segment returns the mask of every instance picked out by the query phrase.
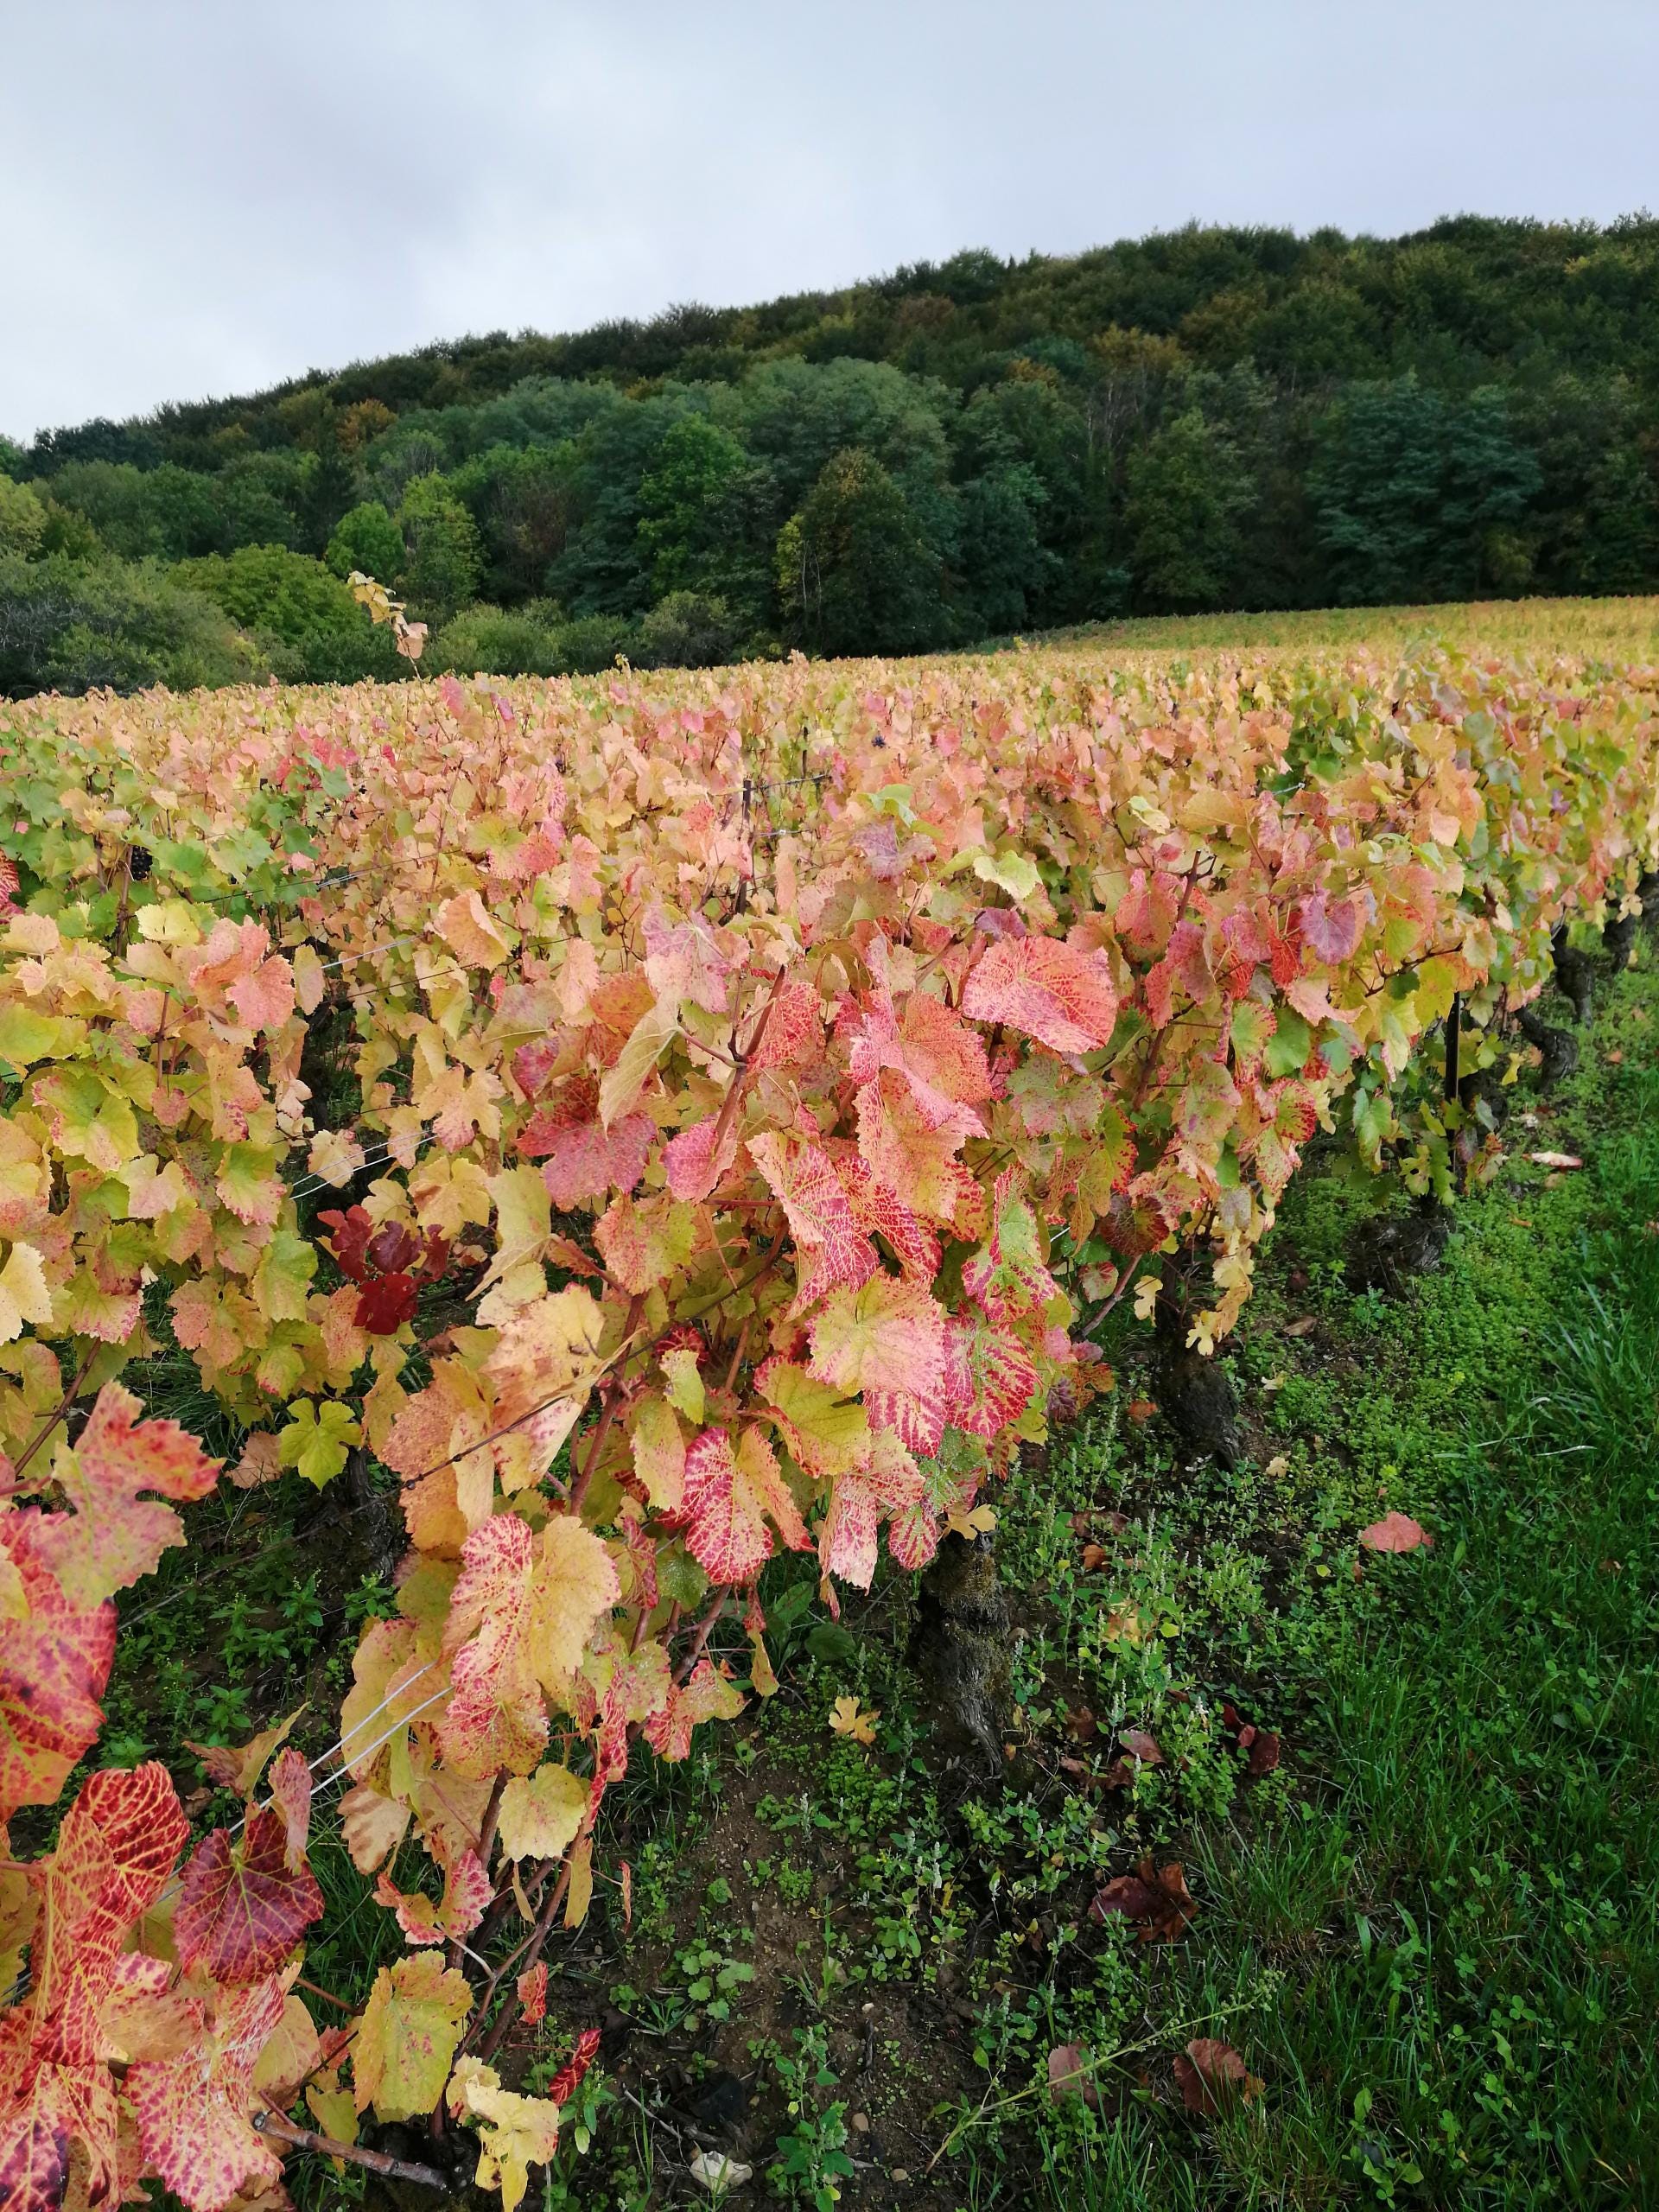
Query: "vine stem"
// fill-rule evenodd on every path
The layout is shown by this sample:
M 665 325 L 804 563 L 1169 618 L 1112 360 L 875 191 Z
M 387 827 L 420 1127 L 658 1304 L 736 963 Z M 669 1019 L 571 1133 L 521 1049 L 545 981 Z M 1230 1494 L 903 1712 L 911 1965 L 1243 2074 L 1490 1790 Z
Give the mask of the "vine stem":
M 384 2177 L 413 2183 L 448 2193 L 452 2187 L 451 2179 L 436 2170 L 340 2141 L 312 2130 L 296 2126 L 272 2106 L 264 2113 L 253 2115 L 252 2125 L 258 2133 L 271 2135 L 294 2146 L 350 2162 Z
M 22 1452 L 11 1471 L 13 1482 L 16 1480 L 65 1417 L 74 1400 L 86 1370 L 87 1362 L 83 1361 L 77 1369 L 67 1390 L 54 1410 Z
M 593 1433 L 593 1439 L 584 1465 L 569 1495 L 569 1510 L 578 1514 L 597 1469 L 601 1451 L 620 1400 L 626 1359 L 616 1365 L 607 1385 L 605 1401 Z M 624 1347 L 630 1344 L 636 1332 L 646 1302 L 645 1293 L 632 1297 L 622 1332 Z

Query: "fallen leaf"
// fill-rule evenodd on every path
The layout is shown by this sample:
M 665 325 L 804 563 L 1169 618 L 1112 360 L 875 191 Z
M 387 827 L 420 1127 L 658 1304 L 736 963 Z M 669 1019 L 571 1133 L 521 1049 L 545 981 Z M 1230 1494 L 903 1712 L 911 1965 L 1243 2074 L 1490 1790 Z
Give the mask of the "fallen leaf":
M 1138 1925 L 1142 1941 L 1178 1941 L 1193 1913 L 1193 1904 L 1180 1863 L 1172 1863 L 1157 1872 L 1150 1854 L 1141 1860 L 1135 1873 L 1114 1878 L 1096 1893 L 1090 1910 L 1091 1918 L 1101 1924 L 1116 1916 Z
M 1363 1529 L 1359 1535 L 1359 1542 L 1368 1549 L 1380 1553 L 1405 1553 L 1433 1545 L 1433 1538 L 1411 1516 L 1395 1511 Z
M 837 1697 L 829 1719 L 831 1731 L 868 1746 L 875 1741 L 875 1724 L 880 1717 L 880 1709 L 861 1710 L 858 1699 L 851 1694 Z
M 1072 2043 L 1053 2046 L 1047 2061 L 1049 2094 L 1056 2105 L 1077 2097 L 1093 2108 L 1098 2109 L 1100 2101 L 1087 2055 L 1081 2044 Z
M 689 2171 L 692 2177 L 717 2198 L 735 2189 L 741 2187 L 753 2178 L 753 2168 L 733 2158 L 726 2153 L 704 2150 L 696 2153 L 689 2163 Z
M 1291 1338 L 1302 1338 L 1312 1333 L 1318 1325 L 1317 1316 L 1305 1315 L 1287 1325 L 1283 1332 L 1286 1337 Z
M 1081 1563 L 1085 1572 L 1096 1572 L 1105 1561 L 1108 1555 L 1104 1548 L 1098 1543 L 1090 1541 L 1084 1546 L 1081 1555 Z
M 1147 1766 L 1163 1764 L 1164 1754 L 1154 1738 L 1147 1732 L 1135 1728 L 1120 1731 L 1119 1742 L 1130 1755 Z
M 1267 1395 L 1275 1395 L 1284 1388 L 1288 1378 L 1287 1374 L 1281 1371 L 1265 1379 L 1261 1386 L 1262 1392 Z
M 1247 1779 L 1258 1779 L 1276 1770 L 1280 1763 L 1281 1739 L 1276 1732 L 1264 1730 L 1255 1732 L 1249 1745 L 1246 1769 Z
M 1281 1479 L 1289 1471 L 1290 1462 L 1287 1455 L 1278 1453 L 1268 1462 L 1263 1471 L 1268 1479 Z
M 1560 1170 L 1579 1170 L 1584 1166 L 1581 1158 L 1567 1153 L 1550 1150 L 1542 1150 L 1529 1153 L 1528 1157 L 1532 1163 L 1549 1169 Z
M 1604 1056 L 1607 1064 L 1615 1065 L 1622 1065 L 1624 1056 L 1622 1049 L 1613 1048 Z
M 1158 1411 L 1157 1403 L 1142 1396 L 1129 1401 L 1126 1409 L 1129 1418 L 1138 1423 L 1143 1423 L 1153 1418 Z
M 1215 2115 L 1239 2100 L 1248 2103 L 1262 2094 L 1263 2082 L 1249 2074 L 1240 2054 L 1225 2042 L 1212 2038 L 1198 2038 L 1189 2043 L 1185 2054 L 1174 2059 L 1174 2074 L 1187 2110 L 1200 2118 Z

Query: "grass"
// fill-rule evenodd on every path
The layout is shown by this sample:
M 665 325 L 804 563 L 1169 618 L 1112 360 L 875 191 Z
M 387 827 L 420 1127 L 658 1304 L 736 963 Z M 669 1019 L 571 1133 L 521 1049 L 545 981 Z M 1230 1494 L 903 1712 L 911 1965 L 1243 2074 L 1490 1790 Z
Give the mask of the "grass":
M 1163 2212 L 1293 2207 L 1632 2208 L 1659 2201 L 1653 2021 L 1659 1999 L 1659 993 L 1650 969 L 1608 980 L 1580 1073 L 1557 1098 L 1518 1090 L 1511 1157 L 1495 1186 L 1465 1201 L 1444 1266 L 1396 1302 L 1350 1293 L 1342 1269 L 1347 1238 L 1382 1194 L 1325 1165 L 1294 1185 L 1230 1361 L 1250 1445 L 1239 1472 L 1181 1466 L 1160 1415 L 1146 1415 L 1145 1337 L 1126 1320 L 1111 1350 L 1120 1388 L 1010 1484 L 997 1545 L 1017 1624 L 1005 1772 L 997 1782 L 942 1766 L 909 1664 L 912 1586 L 895 1574 L 836 1627 L 816 1607 L 810 1562 L 779 1561 L 763 1592 L 784 1690 L 672 1769 L 643 1760 L 608 1802 L 604 1862 L 632 1864 L 632 1924 L 613 1884 L 556 1954 L 548 2025 L 506 2047 L 513 2079 L 544 2082 L 580 2025 L 604 2027 L 603 2061 L 535 2205 L 620 2212 L 709 2200 L 686 2171 L 699 2148 L 723 2150 L 755 2170 L 735 2203 Z M 198 1508 L 224 1520 L 130 1600 L 111 1719 L 137 1748 L 238 1732 L 308 1695 L 325 1742 L 359 1617 L 385 1597 L 335 1565 L 339 1537 L 293 1484 Z M 337 1848 L 318 1858 L 331 1909 L 306 1974 L 357 2003 L 389 1944 L 389 1920 Z M 1185 1866 L 1193 1915 L 1179 1942 L 1089 1916 L 1095 1891 L 1147 1854 Z M 1173 2062 L 1191 2037 L 1225 2038 L 1263 2084 L 1261 2096 L 1195 2120 L 1178 2095 Z M 1433 1530 L 1433 1550 L 1375 1558 L 1356 1532 L 1394 1508 Z M 1099 2106 L 1049 2095 L 1049 2051 L 1079 2044 Z M 310 2160 L 290 2183 L 302 2208 L 338 2204 L 365 2186 Z M 831 1734 L 829 1711 L 847 1693 L 880 1715 L 872 1749 Z M 1254 1780 L 1238 1734 L 1249 1724 L 1281 1737 L 1279 1766 Z M 1548 1176 L 1524 1156 L 1546 1147 L 1582 1155 L 1583 1173 Z M 1149 1732 L 1161 1763 L 1122 1762 L 1122 1730 Z

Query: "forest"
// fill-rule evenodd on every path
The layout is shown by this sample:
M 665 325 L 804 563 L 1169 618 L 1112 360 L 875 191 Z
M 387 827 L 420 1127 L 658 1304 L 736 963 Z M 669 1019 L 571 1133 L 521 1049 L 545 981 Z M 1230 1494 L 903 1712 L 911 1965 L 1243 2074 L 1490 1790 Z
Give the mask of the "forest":
M 718 664 L 741 658 L 924 652 L 1131 615 L 1639 592 L 1659 587 L 1659 221 L 1642 213 L 1606 226 L 1453 218 L 1397 240 L 1193 226 L 1065 258 L 969 251 L 851 287 L 731 310 L 690 306 L 569 336 L 480 336 L 298 379 L 253 397 L 213 399 L 0 442 L 0 692 L 399 677 L 406 666 L 353 600 L 344 579 L 362 569 L 399 593 L 432 632 L 426 668 L 511 675 Z

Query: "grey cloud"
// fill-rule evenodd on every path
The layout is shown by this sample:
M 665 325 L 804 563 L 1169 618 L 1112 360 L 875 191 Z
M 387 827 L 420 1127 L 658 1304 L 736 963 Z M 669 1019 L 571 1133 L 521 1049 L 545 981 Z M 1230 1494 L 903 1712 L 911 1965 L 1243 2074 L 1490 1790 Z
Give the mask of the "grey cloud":
M 836 5 L 497 0 L 368 8 L 297 0 L 277 9 L 236 0 L 0 0 L 1 427 L 22 436 L 39 427 L 257 385 L 473 328 L 569 328 L 694 297 L 725 304 L 845 281 L 969 245 L 1058 252 L 1198 219 L 1399 232 L 1452 211 L 1608 219 L 1651 198 L 1659 14 L 1643 0 L 1138 0 L 1084 6 L 1077 0 L 837 0 Z

